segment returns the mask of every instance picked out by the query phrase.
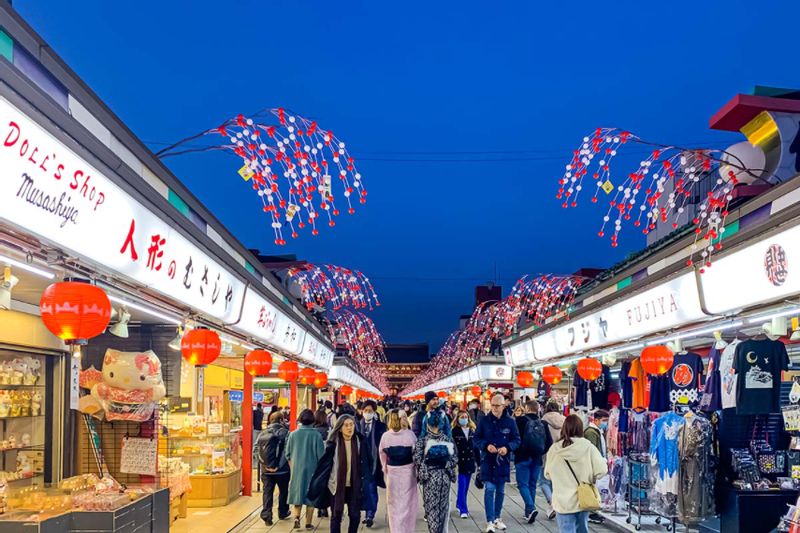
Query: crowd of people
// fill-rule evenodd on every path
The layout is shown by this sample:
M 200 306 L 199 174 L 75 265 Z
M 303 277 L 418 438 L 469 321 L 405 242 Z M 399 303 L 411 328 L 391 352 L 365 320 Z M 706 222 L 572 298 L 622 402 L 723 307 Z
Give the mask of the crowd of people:
M 403 533 L 414 531 L 419 511 L 417 492 L 421 488 L 423 517 L 431 533 L 444 533 L 449 524 L 451 483 L 457 486 L 456 511 L 463 520 L 471 517 L 467 496 L 471 483 L 483 490 L 486 533 L 497 533 L 508 529 L 502 518 L 506 484 L 510 482 L 513 469 L 517 486 L 524 503 L 524 521 L 531 524 L 537 520 L 536 493 L 539 486 L 547 501 L 546 519 L 556 519 L 560 533 L 587 532 L 589 519 L 602 520 L 586 502 L 584 490 L 608 473 L 604 435 L 609 413 L 597 411 L 586 428 L 578 415 L 564 416 L 562 407 L 553 399 L 541 403 L 530 399 L 512 408 L 513 401 L 499 393 L 492 396 L 488 413 L 475 398 L 465 410 L 429 392 L 422 403 L 362 401 L 355 405 L 344 403 L 335 408 L 330 401 L 322 403 L 316 413 L 308 408 L 299 413 L 297 430 L 290 432 L 286 412 L 275 408 L 266 416 L 267 424 L 261 429 L 260 403 L 254 411 L 254 430 L 258 432 L 254 448 L 264 489 L 261 517 L 268 526 L 273 524 L 273 506 L 276 489 L 278 496 L 278 520 L 294 519 L 294 528 L 312 530 L 313 513 L 330 518 L 330 532 L 341 532 L 347 507 L 347 532 L 355 533 L 362 523 L 368 528 L 373 527 L 378 506 L 379 486 L 385 490 L 389 531 Z

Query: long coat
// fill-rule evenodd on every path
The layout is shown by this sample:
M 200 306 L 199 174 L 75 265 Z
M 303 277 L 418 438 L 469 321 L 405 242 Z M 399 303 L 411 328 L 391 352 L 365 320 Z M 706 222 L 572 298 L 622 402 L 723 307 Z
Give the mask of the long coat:
M 319 431 L 311 426 L 301 426 L 289 435 L 286 448 L 286 457 L 291 463 L 291 475 L 289 484 L 288 501 L 289 505 L 311 505 L 310 500 L 306 497 L 311 480 L 318 463 L 324 452 L 324 445 Z
M 371 467 L 370 469 L 377 486 L 385 489 L 385 482 L 379 456 L 379 444 L 388 427 L 375 416 L 372 422 L 372 435 L 368 435 L 366 431 L 366 423 L 364 419 L 357 422 L 356 428 L 358 433 L 364 438 L 365 448 L 365 452 L 369 457 Z
M 315 508 L 322 509 L 330 507 L 334 500 L 329 488 L 329 482 L 334 466 L 334 458 L 337 444 L 336 440 L 326 442 L 324 453 L 316 465 L 307 493 L 307 498 Z M 369 464 L 369 459 L 363 451 L 364 447 L 363 437 L 357 433 L 353 436 L 359 447 L 359 455 L 361 466 L 361 493 L 359 501 L 364 501 L 367 496 L 367 483 L 372 480 Z
M 513 451 L 517 449 L 521 443 L 521 439 L 515 419 L 505 414 L 498 419 L 492 412 L 483 417 L 478 425 L 474 438 L 474 446 L 481 452 L 480 473 L 481 478 L 484 482 L 503 483 L 510 481 L 510 462 L 513 455 Z M 511 452 L 503 457 L 489 453 L 487 449 L 490 444 L 497 448 L 505 447 Z

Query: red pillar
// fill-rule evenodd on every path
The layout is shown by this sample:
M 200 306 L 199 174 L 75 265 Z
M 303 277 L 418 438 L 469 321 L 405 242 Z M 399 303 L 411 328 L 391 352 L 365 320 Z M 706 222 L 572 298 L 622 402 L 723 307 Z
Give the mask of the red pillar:
M 297 426 L 297 395 L 298 389 L 296 380 L 290 381 L 290 430 L 292 431 L 296 430 Z
M 468 394 L 467 390 L 464 390 L 464 397 L 462 405 L 462 409 L 466 410 L 467 408 L 468 403 L 467 394 Z
M 242 463 L 242 495 L 247 496 L 252 496 L 252 469 L 253 425 L 252 415 L 253 411 L 253 377 L 248 372 L 244 372 L 244 386 L 242 408 L 242 446 L 243 450 Z

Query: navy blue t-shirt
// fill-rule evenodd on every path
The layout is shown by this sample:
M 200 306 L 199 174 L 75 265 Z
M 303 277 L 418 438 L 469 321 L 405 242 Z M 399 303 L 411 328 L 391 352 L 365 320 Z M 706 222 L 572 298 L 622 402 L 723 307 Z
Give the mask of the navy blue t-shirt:
M 690 353 L 680 353 L 675 355 L 673 365 L 668 374 L 670 377 L 670 391 L 669 395 L 670 404 L 675 404 L 692 406 L 696 406 L 699 404 L 704 382 L 704 368 L 702 360 L 698 354 L 689 352 Z
M 632 381 L 629 377 L 629 373 L 631 365 L 632 364 L 628 361 L 622 363 L 619 377 L 622 389 L 622 407 L 627 408 L 632 408 L 632 400 L 633 394 Z
M 575 400 L 574 405 L 577 407 L 588 407 L 588 399 L 589 383 L 585 380 L 575 371 L 573 384 L 575 391 Z
M 671 373 L 669 372 L 664 375 L 649 375 L 650 387 L 649 411 L 659 413 L 668 411 L 671 408 L 670 397 Z
M 610 368 L 606 365 L 602 365 L 602 371 L 599 377 L 589 384 L 592 400 L 592 407 L 595 409 L 599 408 L 608 409 L 608 400 L 611 384 Z

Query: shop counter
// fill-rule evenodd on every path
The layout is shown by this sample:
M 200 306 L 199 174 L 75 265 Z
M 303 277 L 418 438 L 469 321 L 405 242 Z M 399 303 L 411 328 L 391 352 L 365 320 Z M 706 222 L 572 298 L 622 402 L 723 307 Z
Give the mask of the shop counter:
M 728 488 L 724 495 L 725 508 L 720 514 L 720 531 L 727 533 L 764 533 L 773 531 L 779 523 L 782 516 L 787 512 L 787 505 L 796 503 L 800 490 L 743 490 Z
M 223 474 L 193 474 L 189 476 L 192 489 L 188 496 L 187 501 L 188 507 L 214 507 L 225 506 L 238 497 L 241 491 L 241 470 L 236 470 L 229 473 Z

